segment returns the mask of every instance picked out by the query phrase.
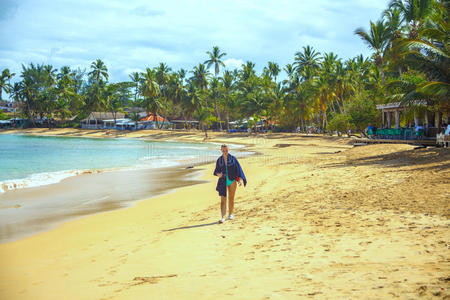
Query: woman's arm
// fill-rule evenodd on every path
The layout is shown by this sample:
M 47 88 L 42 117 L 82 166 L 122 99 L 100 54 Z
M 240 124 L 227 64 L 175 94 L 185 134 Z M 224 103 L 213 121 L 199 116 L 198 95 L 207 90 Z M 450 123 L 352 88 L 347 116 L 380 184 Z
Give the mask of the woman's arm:
M 219 162 L 220 158 L 216 161 L 216 165 L 213 175 L 218 176 L 220 178 L 222 177 L 222 173 L 220 171 Z
M 244 185 L 245 187 L 247 183 L 247 181 L 245 175 L 241 167 L 239 162 L 236 157 L 236 163 L 238 170 L 238 178 L 239 176 L 242 181 L 243 181 Z

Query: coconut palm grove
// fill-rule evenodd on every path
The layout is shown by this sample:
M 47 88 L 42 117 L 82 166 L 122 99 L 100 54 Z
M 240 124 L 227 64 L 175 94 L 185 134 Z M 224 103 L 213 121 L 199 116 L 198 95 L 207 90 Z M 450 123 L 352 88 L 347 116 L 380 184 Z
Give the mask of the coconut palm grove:
M 215 46 L 205 52 L 205 60 L 200 62 L 190 70 L 175 70 L 163 62 L 155 66 L 141 66 L 146 71 L 130 73 L 128 82 L 109 82 L 108 68 L 100 58 L 84 69 L 67 66 L 56 69 L 51 65 L 36 63 L 22 66 L 21 74 L 15 74 L 6 69 L 2 71 L 0 81 L 0 92 L 7 92 L 19 111 L 15 115 L 29 120 L 28 126 L 36 126 L 35 120 L 55 120 L 62 120 L 57 126 L 76 126 L 92 112 L 129 112 L 129 118 L 138 119 L 129 111 L 133 108 L 167 118 L 173 116 L 198 120 L 202 129 L 229 130 L 246 119 L 250 128 L 261 121 L 272 130 L 289 131 L 302 130 L 313 127 L 321 132 L 362 130 L 370 124 L 381 126 L 381 112 L 376 109 L 376 105 L 392 102 L 399 102 L 409 107 L 411 112 L 402 115 L 402 124 L 407 124 L 413 117 L 413 112 L 420 115 L 427 111 L 448 113 L 450 104 L 449 2 L 433 0 L 393 0 L 378 20 L 370 22 L 367 27 L 355 28 L 355 39 L 360 39 L 374 52 L 371 57 L 358 56 L 344 61 L 332 52 L 322 53 L 316 50 L 313 45 L 305 45 L 293 54 L 292 62 L 284 66 L 270 60 L 259 75 L 253 62 L 247 61 L 238 69 L 229 70 L 223 61 L 227 56 L 226 49 Z M 1 113 L 1 119 L 13 118 L 11 114 Z M 418 101 L 426 105 L 416 106 Z

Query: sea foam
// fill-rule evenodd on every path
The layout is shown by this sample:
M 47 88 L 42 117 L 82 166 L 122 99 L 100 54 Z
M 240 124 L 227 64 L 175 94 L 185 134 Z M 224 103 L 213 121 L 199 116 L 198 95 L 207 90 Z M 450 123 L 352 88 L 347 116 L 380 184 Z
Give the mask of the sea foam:
M 33 174 L 25 178 L 17 179 L 7 180 L 0 182 L 0 193 L 3 193 L 9 190 L 24 188 L 36 187 L 44 185 L 52 184 L 60 182 L 64 179 L 86 173 L 91 173 L 96 171 L 78 170 L 63 170 L 65 171 L 48 172 Z

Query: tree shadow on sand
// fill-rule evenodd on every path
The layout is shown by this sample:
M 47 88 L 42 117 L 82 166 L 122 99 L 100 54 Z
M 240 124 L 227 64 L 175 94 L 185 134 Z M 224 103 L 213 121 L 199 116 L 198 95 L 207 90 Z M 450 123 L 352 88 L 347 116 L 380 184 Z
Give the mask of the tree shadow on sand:
M 216 222 L 218 221 L 214 222 L 202 224 L 188 226 L 180 227 L 164 230 L 162 231 L 164 232 L 168 232 L 178 230 L 186 229 L 197 228 L 202 227 L 216 225 L 220 223 Z
M 366 155 L 362 154 L 355 157 L 347 157 L 346 161 L 327 164 L 323 167 L 330 168 L 344 168 L 350 166 L 370 166 L 377 165 L 381 167 L 398 168 L 399 172 L 406 171 L 401 169 L 403 167 L 408 167 L 415 166 L 411 170 L 422 170 L 445 171 L 450 170 L 450 152 L 448 149 L 438 148 L 422 148 L 418 149 L 409 150 L 377 155 L 373 155 L 373 152 Z

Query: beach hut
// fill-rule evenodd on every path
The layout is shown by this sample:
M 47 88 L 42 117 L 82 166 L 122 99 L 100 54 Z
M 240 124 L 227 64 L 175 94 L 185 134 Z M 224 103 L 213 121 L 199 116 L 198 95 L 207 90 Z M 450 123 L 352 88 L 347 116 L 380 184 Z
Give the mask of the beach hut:
M 113 119 L 103 120 L 103 128 L 106 129 L 116 129 L 116 124 L 126 122 L 130 120 L 128 119 L 120 118 L 115 120 Z
M 14 102 L 2 100 L 1 102 L 0 100 L 0 110 L 5 111 L 3 112 L 16 113 L 17 111 L 17 104 Z
M 199 125 L 199 121 L 196 120 L 190 117 L 185 117 L 180 116 L 176 117 L 169 117 L 170 122 L 171 122 L 173 130 L 174 129 L 198 129 Z
M 11 121 L 9 120 L 0 120 L 0 128 L 3 129 L 7 128 L 11 128 Z
M 409 111 L 413 108 L 413 114 L 410 120 L 405 124 L 403 129 L 408 128 L 412 129 L 417 128 L 422 128 L 424 136 L 435 138 L 438 133 L 442 130 L 442 119 L 443 115 L 448 113 L 440 109 L 435 111 L 428 110 L 427 102 L 424 100 L 416 100 L 411 107 L 398 102 L 377 105 L 376 108 L 382 112 L 382 129 L 390 129 L 401 130 L 401 116 Z M 405 134 L 400 134 L 400 137 L 406 138 Z
M 152 129 L 157 127 L 160 128 L 166 129 L 171 128 L 172 124 L 172 122 L 167 118 L 165 118 L 157 114 L 155 118 L 155 115 L 151 113 L 142 118 L 141 121 L 143 124 L 143 129 Z
M 110 121 L 106 124 L 111 125 L 111 121 L 122 119 L 125 117 L 124 113 L 119 113 L 119 112 L 112 114 L 114 113 L 108 112 L 91 112 L 87 118 L 82 120 L 81 123 L 81 128 L 86 129 L 102 129 L 106 127 L 104 127 L 105 121 Z
M 168 120 L 164 118 L 157 114 L 155 118 L 155 115 L 151 113 L 141 119 L 142 125 L 143 125 L 143 129 L 151 129 L 156 128 L 156 123 L 160 124 L 157 126 L 161 126 L 164 125 L 164 122 L 168 123 Z
M 136 130 L 143 129 L 143 123 L 141 122 L 136 122 L 130 119 L 124 118 L 126 119 L 121 119 L 117 122 L 116 123 L 115 129 L 120 130 L 129 130 L 133 131 Z

